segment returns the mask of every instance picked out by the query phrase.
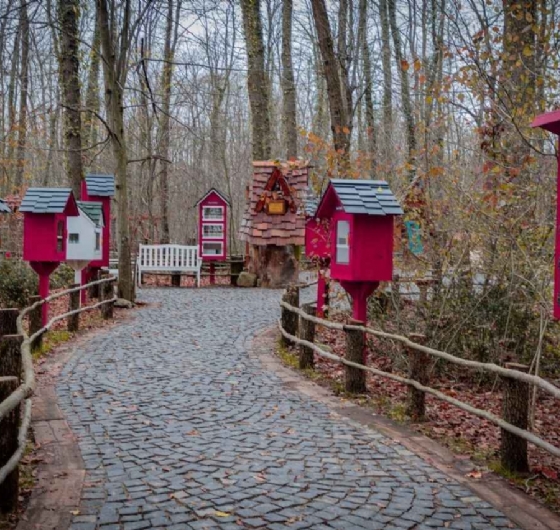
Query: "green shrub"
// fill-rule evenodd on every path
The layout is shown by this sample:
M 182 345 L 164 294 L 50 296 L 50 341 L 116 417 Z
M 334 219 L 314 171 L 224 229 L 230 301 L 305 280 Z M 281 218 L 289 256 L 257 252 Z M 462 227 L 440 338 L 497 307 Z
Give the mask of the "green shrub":
M 22 261 L 9 259 L 0 261 L 0 306 L 7 307 L 15 307 L 22 308 L 28 306 L 29 297 L 37 293 L 38 287 L 38 278 L 35 272 L 30 268 L 28 264 Z
M 74 270 L 66 264 L 62 263 L 52 274 L 50 280 L 50 285 L 51 289 L 69 288 L 74 282 Z

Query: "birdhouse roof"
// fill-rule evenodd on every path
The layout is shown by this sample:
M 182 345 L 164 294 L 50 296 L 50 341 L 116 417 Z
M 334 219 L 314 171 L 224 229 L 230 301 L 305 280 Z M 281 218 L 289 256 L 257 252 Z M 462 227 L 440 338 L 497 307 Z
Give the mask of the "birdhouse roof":
M 94 222 L 96 226 L 103 226 L 104 224 L 103 206 L 101 202 L 78 201 L 77 203 L 80 210 L 90 218 Z
M 537 116 L 531 124 L 533 128 L 539 127 L 544 129 L 555 134 L 560 135 L 560 110 L 557 110 L 546 113 Z
M 112 197 L 115 195 L 115 177 L 111 174 L 87 174 L 85 178 L 87 190 L 89 196 Z
M 61 213 L 66 212 L 70 215 L 78 215 L 77 206 L 71 188 L 29 188 L 26 193 L 22 201 L 20 208 L 21 212 L 47 214 Z M 70 204 L 70 209 L 66 209 Z
M 0 213 L 12 213 L 11 209 L 5 200 L 1 199 L 0 200 Z
M 387 215 L 401 215 L 404 213 L 399 203 L 388 186 L 387 182 L 378 180 L 360 180 L 332 179 L 317 209 L 317 217 L 329 217 L 332 212 L 332 202 L 326 198 L 334 192 L 344 211 L 350 214 L 360 214 L 384 216 Z
M 228 206 L 231 206 L 230 202 L 221 192 L 214 188 L 211 188 L 207 193 L 196 202 L 196 207 L 210 195 L 213 193 L 217 194 Z
M 282 163 L 275 161 L 254 161 L 253 166 L 254 170 L 247 203 L 240 229 L 240 238 L 256 246 L 275 245 L 279 246 L 292 245 L 303 245 L 305 241 L 305 214 L 302 203 L 307 191 L 307 185 L 309 165 L 305 162 L 301 161 Z M 290 190 L 290 198 L 294 200 L 295 212 L 288 208 L 284 215 L 268 215 L 264 208 L 258 211 L 257 205 L 267 193 L 266 188 L 276 171 L 280 172 Z

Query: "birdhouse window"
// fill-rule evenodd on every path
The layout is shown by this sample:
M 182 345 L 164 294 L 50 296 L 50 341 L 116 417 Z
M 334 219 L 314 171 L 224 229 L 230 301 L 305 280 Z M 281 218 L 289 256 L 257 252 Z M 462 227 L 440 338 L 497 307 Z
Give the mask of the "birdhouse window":
M 100 250 L 101 246 L 101 236 L 100 232 L 96 232 L 95 237 L 95 250 L 98 251 Z
M 57 252 L 63 252 L 64 250 L 64 221 L 58 221 L 57 228 Z
M 202 245 L 202 256 L 208 256 L 223 255 L 223 242 L 204 242 Z
M 336 238 L 336 263 L 341 264 L 349 264 L 349 240 L 350 226 L 348 221 L 338 221 L 337 225 Z
M 203 239 L 223 239 L 224 233 L 224 224 L 203 224 Z
M 221 206 L 205 206 L 202 213 L 203 215 L 203 221 L 222 221 L 224 218 L 224 208 Z
M 70 233 L 69 236 L 69 243 L 72 244 L 78 244 L 79 242 L 79 234 L 77 233 Z

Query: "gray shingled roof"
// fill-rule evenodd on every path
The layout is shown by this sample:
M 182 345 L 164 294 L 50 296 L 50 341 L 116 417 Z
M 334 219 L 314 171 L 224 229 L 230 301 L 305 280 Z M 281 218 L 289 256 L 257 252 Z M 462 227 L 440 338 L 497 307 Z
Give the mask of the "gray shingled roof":
M 67 205 L 69 197 L 72 193 L 71 188 L 29 188 L 26 193 L 22 201 L 20 208 L 20 212 L 45 213 L 62 213 Z
M 88 195 L 93 196 L 98 196 L 103 197 L 107 196 L 112 197 L 115 195 L 115 177 L 111 174 L 87 174 L 85 178 L 87 187 Z
M 103 215 L 103 207 L 101 202 L 78 201 L 77 203 L 80 210 L 81 210 L 98 226 L 102 225 Z
M 387 182 L 376 180 L 360 180 L 332 179 L 330 182 L 334 188 L 341 202 L 345 212 L 353 214 L 386 215 L 401 215 L 404 213 L 395 197 L 389 188 Z
M 0 199 L 0 213 L 11 213 L 11 210 L 7 203 L 2 199 Z

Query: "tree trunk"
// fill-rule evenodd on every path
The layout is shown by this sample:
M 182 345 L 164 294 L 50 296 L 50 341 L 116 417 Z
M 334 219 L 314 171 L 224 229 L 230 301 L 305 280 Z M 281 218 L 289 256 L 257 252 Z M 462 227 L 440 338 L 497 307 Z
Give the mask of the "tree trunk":
M 268 160 L 271 156 L 271 133 L 269 111 L 269 102 L 268 83 L 265 71 L 264 48 L 262 30 L 262 24 L 260 16 L 260 0 L 241 0 L 245 38 L 248 60 L 248 73 L 247 77 L 248 89 L 251 111 L 253 142 L 253 160 Z
M 90 55 L 90 65 L 88 74 L 87 89 L 85 99 L 85 103 L 86 111 L 84 115 L 84 145 L 89 148 L 98 142 L 98 128 L 96 124 L 97 117 L 96 116 L 100 109 L 99 86 L 101 44 L 100 40 L 99 17 L 96 17 L 94 33 Z
M 16 109 L 17 87 L 17 82 L 21 33 L 21 26 L 19 26 L 14 40 L 14 46 L 10 71 L 10 78 L 8 90 L 8 127 L 6 157 L 8 164 L 8 172 L 7 170 L 8 181 L 5 189 L 12 193 L 12 185 L 14 184 L 13 177 L 15 173 L 14 154 L 14 149 L 16 129 L 17 107 Z
M 82 154 L 81 119 L 80 107 L 81 103 L 79 69 L 79 49 L 78 34 L 79 0 L 59 0 L 59 22 L 61 34 L 60 39 L 60 82 L 62 86 L 62 98 L 64 109 L 64 131 L 67 179 L 77 200 L 80 198 L 83 175 Z
M 383 78 L 383 122 L 384 140 L 383 144 L 385 163 L 389 159 L 392 146 L 393 114 L 392 116 L 392 80 L 390 30 L 387 4 L 387 0 L 380 0 L 379 7 L 379 16 L 381 23 L 381 47 Z
M 283 6 L 282 31 L 282 73 L 283 109 L 284 136 L 286 155 L 286 159 L 297 158 L 297 139 L 298 141 L 296 114 L 296 89 L 294 79 L 294 74 L 292 60 L 292 30 L 293 0 L 284 0 Z
M 18 130 L 17 155 L 17 163 L 15 177 L 15 184 L 18 189 L 22 187 L 25 167 L 25 155 L 27 135 L 27 113 L 28 93 L 29 77 L 28 73 L 29 61 L 29 51 L 30 31 L 27 8 L 27 0 L 20 0 L 20 7 L 21 49 L 21 66 L 20 79 L 21 83 L 20 98 L 20 108 Z

